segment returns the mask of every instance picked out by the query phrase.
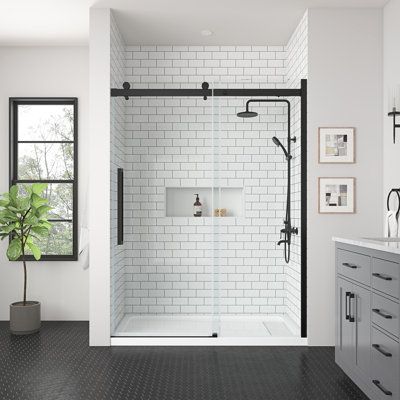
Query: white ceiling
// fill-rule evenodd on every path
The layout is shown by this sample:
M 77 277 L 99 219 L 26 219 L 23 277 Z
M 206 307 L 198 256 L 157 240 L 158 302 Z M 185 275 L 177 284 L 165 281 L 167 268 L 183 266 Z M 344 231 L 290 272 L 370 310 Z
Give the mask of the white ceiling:
M 118 24 L 127 44 L 152 44 L 201 45 L 205 44 L 246 45 L 285 44 L 307 8 L 320 7 L 349 7 L 353 8 L 372 7 L 382 7 L 389 0 L 140 0 L 0 0 L 0 45 L 80 45 L 88 43 L 88 20 L 90 6 L 113 8 Z M 203 30 L 211 30 L 214 34 L 205 38 L 199 33 Z

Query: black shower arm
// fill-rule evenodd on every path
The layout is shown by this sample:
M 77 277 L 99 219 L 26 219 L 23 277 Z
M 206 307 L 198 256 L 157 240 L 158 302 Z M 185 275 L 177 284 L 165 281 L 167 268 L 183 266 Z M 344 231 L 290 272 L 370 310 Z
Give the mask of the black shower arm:
M 286 99 L 281 99 L 277 98 L 279 99 L 251 99 L 247 100 L 246 105 L 246 112 L 250 111 L 249 110 L 249 104 L 252 103 L 286 103 L 288 108 L 288 152 L 290 155 L 291 151 L 291 125 L 290 127 L 291 121 L 291 106 L 290 102 Z
M 290 116 L 290 103 L 288 100 L 284 99 L 249 99 L 246 103 L 246 111 L 250 111 L 248 109 L 250 103 L 261 103 L 263 102 L 268 103 L 272 103 L 277 102 L 286 103 L 288 107 L 288 113 Z

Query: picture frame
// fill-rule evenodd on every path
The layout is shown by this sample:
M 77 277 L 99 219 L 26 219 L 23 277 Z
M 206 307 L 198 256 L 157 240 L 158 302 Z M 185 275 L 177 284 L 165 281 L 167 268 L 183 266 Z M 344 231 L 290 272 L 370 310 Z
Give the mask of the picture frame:
M 336 164 L 348 164 L 355 163 L 355 127 L 320 127 L 318 130 L 318 150 L 319 154 L 318 161 L 321 164 L 327 164 L 331 163 Z
M 319 206 L 318 211 L 321 214 L 354 214 L 356 211 L 356 191 L 355 193 L 356 179 L 353 177 L 320 177 L 318 180 L 318 202 Z

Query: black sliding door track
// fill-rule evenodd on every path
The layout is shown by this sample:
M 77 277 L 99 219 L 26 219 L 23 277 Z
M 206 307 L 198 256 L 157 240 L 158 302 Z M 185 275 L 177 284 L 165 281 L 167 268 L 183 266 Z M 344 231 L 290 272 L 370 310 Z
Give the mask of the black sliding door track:
M 246 97 L 259 96 L 288 97 L 301 97 L 301 89 L 221 89 L 143 89 L 127 89 L 111 88 L 111 97 L 127 97 L 164 96 L 171 97 L 169 96 L 196 97 L 211 97 L 215 96 L 224 97 L 233 96 L 238 97 L 242 96 Z

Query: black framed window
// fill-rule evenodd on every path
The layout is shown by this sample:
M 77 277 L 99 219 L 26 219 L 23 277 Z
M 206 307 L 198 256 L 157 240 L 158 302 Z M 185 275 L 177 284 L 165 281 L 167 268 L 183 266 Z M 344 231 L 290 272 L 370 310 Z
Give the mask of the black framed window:
M 10 98 L 10 185 L 17 184 L 23 192 L 24 185 L 39 182 L 48 183 L 45 195 L 49 201 L 49 205 L 53 207 L 49 219 L 53 224 L 49 237 L 39 242 L 42 252 L 42 260 L 77 260 L 78 252 L 77 246 L 78 214 L 78 165 L 77 142 L 78 102 L 77 98 Z

